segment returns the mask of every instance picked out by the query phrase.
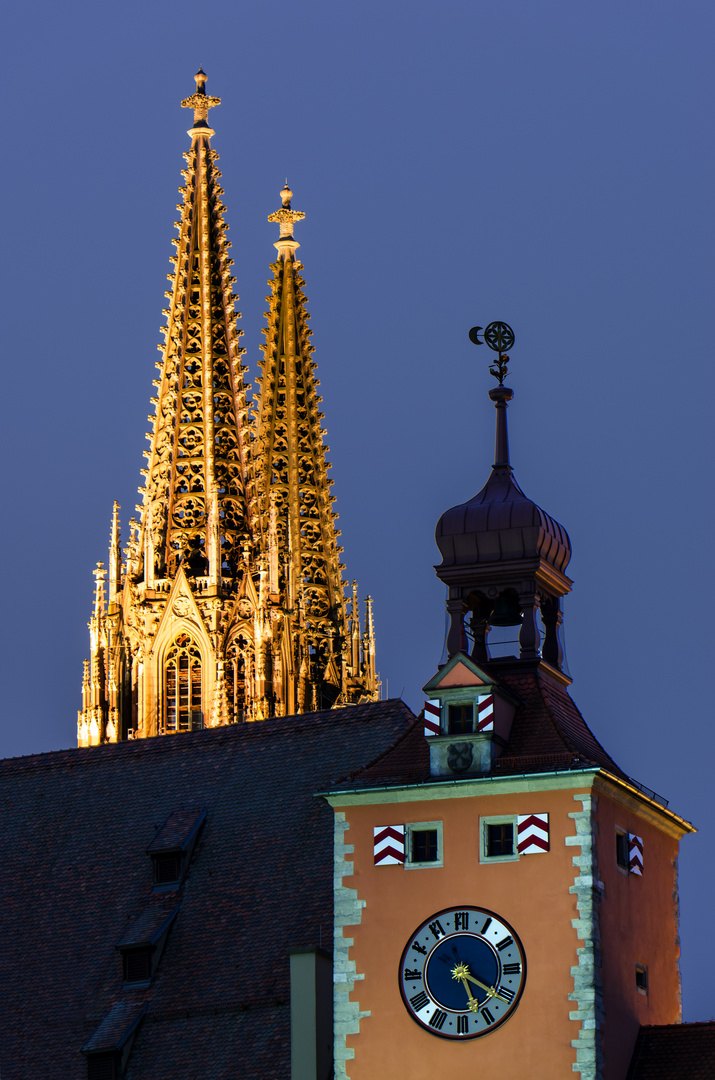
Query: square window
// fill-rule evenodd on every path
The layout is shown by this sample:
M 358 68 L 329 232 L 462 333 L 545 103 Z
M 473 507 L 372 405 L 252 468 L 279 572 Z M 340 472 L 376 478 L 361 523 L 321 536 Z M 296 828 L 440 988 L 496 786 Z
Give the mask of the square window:
M 513 823 L 504 823 L 487 824 L 487 854 L 489 858 L 500 857 L 514 854 L 514 828 Z
M 487 817 L 480 819 L 480 862 L 495 862 L 518 861 L 519 857 L 516 842 L 517 833 L 516 820 L 516 815 L 511 816 Z
M 616 860 L 618 867 L 626 871 L 629 871 L 629 853 L 628 834 L 622 830 L 616 828 Z
M 413 829 L 410 834 L 411 847 L 410 854 L 410 862 L 435 862 L 438 857 L 438 834 L 436 829 Z
M 647 994 L 648 990 L 648 976 L 647 969 L 644 965 L 636 964 L 635 967 L 635 983 L 637 991 L 643 994 Z
M 473 714 L 474 708 L 472 703 L 464 704 L 449 705 L 448 710 L 448 728 L 450 734 L 458 734 L 471 733 L 473 730 Z
M 443 865 L 442 826 L 442 822 L 419 822 L 406 825 L 405 847 L 406 855 L 405 868 L 416 868 L 439 867 Z

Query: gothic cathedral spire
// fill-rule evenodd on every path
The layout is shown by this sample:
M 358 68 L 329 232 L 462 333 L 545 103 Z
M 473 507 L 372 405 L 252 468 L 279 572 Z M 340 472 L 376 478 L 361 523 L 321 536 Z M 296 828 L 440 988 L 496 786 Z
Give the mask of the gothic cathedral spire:
M 279 224 L 278 257 L 271 267 L 269 307 L 256 415 L 256 502 L 262 549 L 268 551 L 269 592 L 282 621 L 280 641 L 276 641 L 286 679 L 284 702 L 288 714 L 376 698 L 377 686 L 374 673 L 374 644 L 369 613 L 366 617 L 367 639 L 356 652 L 351 639 L 360 632 L 357 598 L 354 592 L 350 620 L 346 615 L 340 553 L 328 468 L 317 385 L 303 283 L 295 253 L 299 245 L 293 235 L 294 225 L 306 215 L 291 209 L 292 192 L 286 185 L 281 193 L 282 206 L 267 219 Z
M 99 564 L 90 629 L 91 659 L 85 666 L 82 709 L 78 717 L 78 742 L 85 745 L 283 715 L 377 698 L 371 610 L 361 637 L 356 594 L 347 618 L 332 505 L 304 305 L 292 231 L 301 214 L 290 210 L 290 193 L 272 219 L 281 222 L 261 391 L 255 424 L 251 423 L 237 319 L 217 153 L 212 149 L 208 110 L 221 102 L 205 93 L 206 74 L 196 74 L 196 92 L 181 103 L 194 111 L 180 210 L 161 354 L 143 487 L 122 565 L 117 503 L 113 510 L 106 599 L 103 567 Z

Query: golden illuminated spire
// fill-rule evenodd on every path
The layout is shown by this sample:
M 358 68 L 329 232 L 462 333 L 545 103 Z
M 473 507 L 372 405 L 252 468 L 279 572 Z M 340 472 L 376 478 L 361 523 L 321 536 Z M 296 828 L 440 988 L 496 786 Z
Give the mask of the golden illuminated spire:
M 139 511 L 140 521 L 131 520 L 122 565 L 117 504 L 113 508 L 106 596 L 104 568 L 98 566 L 90 631 L 91 653 L 83 677 L 83 707 L 78 716 L 79 745 L 174 733 L 313 710 L 377 697 L 371 611 L 362 636 L 356 596 L 347 623 L 339 553 L 315 374 L 293 229 L 305 215 L 291 209 L 291 189 L 283 189 L 280 209 L 269 218 L 280 226 L 256 423 L 249 422 L 245 384 L 223 204 L 207 112 L 220 101 L 205 94 L 206 74 L 197 72 L 195 93 L 181 103 L 193 112 L 176 243 L 159 369 Z
M 305 709 L 376 696 L 375 679 L 363 679 L 363 665 L 352 649 L 343 596 L 342 566 L 328 468 L 320 402 L 305 307 L 306 300 L 295 254 L 298 244 L 293 235 L 294 224 L 304 218 L 304 213 L 291 209 L 292 190 L 286 185 L 281 192 L 281 208 L 267 219 L 280 225 L 277 261 L 273 264 L 269 307 L 257 412 L 255 477 L 258 530 L 263 539 L 277 533 L 279 563 L 283 571 L 280 591 L 283 610 L 300 612 L 306 632 L 289 637 L 289 667 L 297 678 L 301 671 L 307 694 Z M 297 709 L 303 692 L 297 688 L 286 703 L 288 709 Z
M 192 147 L 186 158 L 180 220 L 176 224 L 179 234 L 169 293 L 170 307 L 164 310 L 167 321 L 160 371 L 151 433 L 141 515 L 140 542 L 147 585 L 174 575 L 180 563 L 214 583 L 237 574 L 242 544 L 249 530 L 245 481 L 247 469 L 246 391 L 232 287 L 229 252 L 216 152 L 209 147 L 213 131 L 207 124 L 208 109 L 221 101 L 205 94 L 206 75 L 201 71 L 195 77 L 198 90 L 181 105 L 193 108 Z

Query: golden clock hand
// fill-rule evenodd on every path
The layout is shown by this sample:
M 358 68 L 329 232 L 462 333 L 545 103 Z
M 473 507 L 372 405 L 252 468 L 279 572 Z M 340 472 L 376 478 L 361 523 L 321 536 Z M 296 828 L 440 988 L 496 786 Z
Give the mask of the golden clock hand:
M 468 979 L 486 992 L 488 997 L 491 998 L 497 997 L 505 1003 L 509 1004 L 508 1000 L 501 995 L 494 987 L 490 987 L 475 977 L 467 970 L 464 973 L 465 978 Z
M 478 1011 L 480 1007 L 480 1003 L 472 994 L 467 981 L 467 977 L 469 973 L 468 965 L 457 960 L 457 964 L 452 970 L 452 975 L 453 979 L 460 981 L 465 989 L 469 1003 L 469 1009 L 474 1012 Z
M 469 1001 L 469 1007 L 470 1011 L 476 1012 L 480 1009 L 480 1004 L 477 999 L 475 999 L 471 992 L 467 981 L 465 977 L 461 977 L 461 981 L 467 994 Z

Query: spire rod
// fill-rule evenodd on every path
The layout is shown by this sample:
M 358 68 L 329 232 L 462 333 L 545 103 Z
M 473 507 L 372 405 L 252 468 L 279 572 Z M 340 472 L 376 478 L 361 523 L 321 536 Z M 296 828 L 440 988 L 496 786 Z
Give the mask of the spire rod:
M 508 431 L 507 422 L 507 403 L 514 397 L 513 392 L 510 388 L 500 385 L 489 390 L 489 398 L 495 403 L 496 413 L 495 454 L 494 467 L 511 469 L 509 455 Z
M 193 108 L 194 112 L 193 126 L 187 133 L 193 138 L 199 135 L 213 136 L 216 132 L 208 125 L 208 110 L 212 107 L 219 105 L 221 101 L 220 97 L 208 96 L 205 91 L 207 77 L 201 67 L 194 77 L 196 84 L 196 90 L 194 94 L 182 100 L 181 104 L 182 108 Z
M 280 238 L 274 245 L 278 251 L 281 258 L 285 259 L 287 255 L 296 250 L 300 245 L 293 237 L 293 231 L 295 223 L 305 218 L 305 213 L 300 211 L 292 211 L 291 206 L 293 191 L 288 187 L 287 178 L 286 183 L 280 194 L 282 204 L 281 209 L 272 213 L 268 216 L 268 221 L 278 223 L 280 227 Z

